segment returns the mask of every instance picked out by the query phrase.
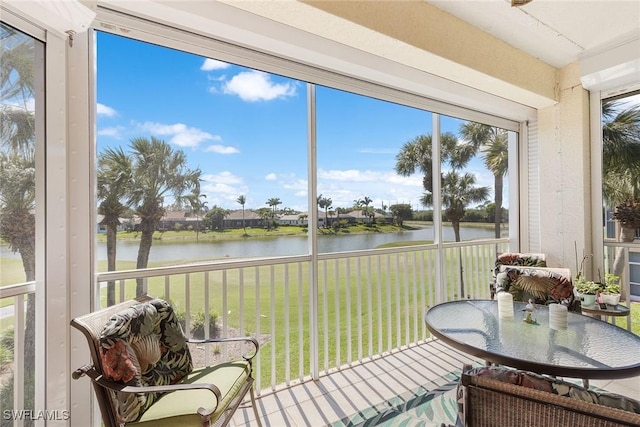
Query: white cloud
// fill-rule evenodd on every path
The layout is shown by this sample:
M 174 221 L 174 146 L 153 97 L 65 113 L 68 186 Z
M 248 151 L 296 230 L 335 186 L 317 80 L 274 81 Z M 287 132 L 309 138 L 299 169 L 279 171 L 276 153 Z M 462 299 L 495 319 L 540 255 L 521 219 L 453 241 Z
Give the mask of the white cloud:
M 378 183 L 382 182 L 412 187 L 422 187 L 422 177 L 418 175 L 413 175 L 409 177 L 404 177 L 400 176 L 394 172 L 389 172 L 373 171 L 367 170 L 363 171 L 354 169 L 344 170 L 332 170 L 318 169 L 318 179 L 323 179 L 329 181 L 352 182 L 365 182 Z
M 107 136 L 112 137 L 117 139 L 121 139 L 122 137 L 122 133 L 126 128 L 122 126 L 117 126 L 113 127 L 109 127 L 103 128 L 98 130 L 97 134 L 100 136 Z
M 223 84 L 222 89 L 225 94 L 237 95 L 243 100 L 248 102 L 265 101 L 281 98 L 290 97 L 296 95 L 296 86 L 292 83 L 276 83 L 272 81 L 269 74 L 259 71 L 253 70 L 239 73 Z
M 210 71 L 224 69 L 229 67 L 230 65 L 228 63 L 214 59 L 206 58 L 200 68 L 200 70 L 206 71 Z
M 240 152 L 237 148 L 229 146 L 217 145 L 211 145 L 204 150 L 208 152 L 213 152 L 219 154 L 235 154 Z
M 304 179 L 294 179 L 290 180 L 281 180 L 280 182 L 283 188 L 288 189 L 298 190 L 301 191 L 305 191 L 305 194 L 308 187 L 308 181 Z
M 265 180 L 270 181 L 275 181 L 277 179 L 277 175 L 274 173 L 270 173 L 265 176 Z
M 99 103 L 97 103 L 97 105 L 96 114 L 100 116 L 113 117 L 117 115 L 117 111 L 114 109 L 103 104 Z
M 241 177 L 237 176 L 232 173 L 228 171 L 224 171 L 217 174 L 206 174 L 201 177 L 204 182 L 208 182 L 218 184 L 240 184 L 243 182 Z
M 146 122 L 138 126 L 142 129 L 159 136 L 170 136 L 170 142 L 181 147 L 197 147 L 202 141 L 220 141 L 221 137 L 201 130 L 197 128 L 190 127 L 182 123 L 170 124 L 164 124 L 153 122 Z
M 228 171 L 224 171 L 216 174 L 206 174 L 202 176 L 201 192 L 207 195 L 208 206 L 211 207 L 215 205 L 223 207 L 227 209 L 233 209 L 237 204 L 237 197 L 242 194 L 246 195 L 249 191 L 247 187 L 243 182 L 242 178 Z

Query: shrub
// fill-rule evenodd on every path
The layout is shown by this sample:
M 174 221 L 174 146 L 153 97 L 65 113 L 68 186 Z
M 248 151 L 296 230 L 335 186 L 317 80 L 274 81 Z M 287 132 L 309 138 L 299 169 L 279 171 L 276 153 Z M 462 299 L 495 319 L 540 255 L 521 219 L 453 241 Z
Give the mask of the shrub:
M 191 325 L 191 336 L 196 339 L 205 339 L 205 316 L 203 311 L 201 311 L 196 314 L 192 320 Z M 209 314 L 209 338 L 215 338 L 219 336 L 218 317 L 217 313 L 211 312 Z
M 9 328 L 4 332 L 0 336 L 0 366 L 9 363 L 13 360 L 14 344 L 14 332 L 13 328 Z

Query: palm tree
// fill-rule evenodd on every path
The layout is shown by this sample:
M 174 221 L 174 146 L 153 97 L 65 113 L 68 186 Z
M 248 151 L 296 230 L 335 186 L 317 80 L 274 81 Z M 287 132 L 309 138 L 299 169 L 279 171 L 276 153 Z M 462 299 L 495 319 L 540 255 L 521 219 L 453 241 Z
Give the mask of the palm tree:
M 446 217 L 452 224 L 457 242 L 461 241 L 460 230 L 460 222 L 464 215 L 466 207 L 470 204 L 485 201 L 489 193 L 489 187 L 475 187 L 476 181 L 474 175 L 467 173 L 461 176 L 456 172 L 465 167 L 471 157 L 470 153 L 458 144 L 458 140 L 453 134 L 445 133 L 441 139 L 441 157 L 443 162 L 447 162 L 452 169 L 441 177 L 442 202 Z M 409 176 L 419 169 L 423 174 L 423 185 L 426 191 L 420 201 L 426 206 L 433 205 L 432 156 L 432 140 L 431 135 L 421 135 L 404 144 L 400 152 L 396 157 L 396 171 L 403 176 Z M 461 295 L 465 294 L 464 290 L 463 269 L 460 255 L 459 257 L 460 263 L 459 267 L 460 273 Z
M 36 261 L 35 249 L 36 235 L 35 215 L 36 193 L 36 175 L 35 154 L 36 124 L 34 111 L 29 107 L 35 96 L 35 40 L 7 26 L 0 24 L 0 112 L 0 238 L 8 244 L 10 250 L 20 254 L 25 275 L 25 281 L 34 281 Z M 35 293 L 27 295 L 27 304 L 24 343 L 25 407 L 16 409 L 34 409 L 35 359 Z
M 277 214 L 277 206 L 283 203 L 282 202 L 279 198 L 270 198 L 266 203 L 270 208 L 271 206 L 272 221 L 275 225 L 275 222 Z
M 200 194 L 200 169 L 193 170 L 188 168 L 186 154 L 180 150 L 173 150 L 169 144 L 152 136 L 150 139 L 139 137 L 131 140 L 130 148 L 133 159 L 130 201 L 140 219 L 141 236 L 136 265 L 138 269 L 146 268 L 153 239 L 153 234 L 164 213 L 163 202 L 165 196 L 179 197 L 188 191 L 196 194 Z M 137 282 L 136 294 L 140 296 L 143 292 L 143 282 L 140 278 Z
M 244 236 L 247 236 L 245 224 L 245 211 L 246 197 L 243 195 L 241 195 L 236 199 L 237 203 L 241 204 L 242 208 L 242 224 L 244 232 Z
M 371 204 L 373 200 L 367 196 L 366 196 L 361 199 L 356 200 L 356 206 L 360 208 L 363 215 L 364 216 L 368 218 L 370 224 L 374 221 L 371 219 L 373 219 L 375 215 L 373 208 L 373 207 L 369 208 L 369 204 Z
M 470 143 L 462 146 L 468 151 L 466 155 L 473 157 L 479 149 L 482 150 L 485 166 L 494 174 L 494 207 L 495 237 L 500 239 L 501 231 L 504 178 L 508 169 L 508 135 L 506 130 L 490 126 L 475 122 L 464 122 L 460 128 L 460 135 Z
M 615 100 L 607 100 L 602 103 L 603 127 L 603 196 L 606 206 L 615 206 L 614 217 L 621 227 L 619 237 L 619 242 L 633 242 L 637 231 L 640 227 L 640 104 L 625 108 L 620 102 Z M 624 248 L 617 248 L 612 270 L 613 274 L 620 276 L 627 262 Z
M 320 208 L 324 209 L 325 215 L 325 220 L 324 227 L 328 229 L 328 210 L 332 205 L 332 200 L 331 198 L 327 198 L 320 194 L 317 198 L 317 203 Z
M 207 202 L 200 199 L 206 198 L 206 194 L 200 194 L 195 192 L 184 197 L 180 197 L 176 200 L 186 199 L 185 200 L 191 208 L 191 212 L 195 215 L 196 219 L 196 241 L 199 241 L 200 221 L 200 215 L 207 212 Z
M 98 211 L 103 217 L 101 224 L 106 227 L 107 235 L 107 271 L 116 271 L 116 254 L 117 228 L 121 224 L 120 219 L 129 208 L 127 198 L 130 190 L 129 186 L 131 182 L 132 166 L 131 159 L 121 148 L 113 149 L 108 148 L 98 156 L 97 185 L 97 198 L 99 202 Z M 108 281 L 107 286 L 107 306 L 115 305 L 115 281 Z
M 489 187 L 476 187 L 476 177 L 472 173 L 459 174 L 454 170 L 445 173 L 442 182 L 442 202 L 445 207 L 445 214 L 447 219 L 451 221 L 456 243 L 461 241 L 460 230 L 460 223 L 465 214 L 465 209 L 468 205 L 485 201 L 489 194 Z M 425 193 L 421 199 L 422 204 L 430 207 L 433 203 L 432 193 Z
M 433 192 L 432 171 L 432 136 L 428 134 L 426 135 L 420 135 L 410 141 L 405 143 L 396 157 L 396 172 L 403 176 L 409 176 L 413 174 L 417 171 L 421 172 L 423 176 L 423 185 L 426 191 Z M 452 133 L 447 132 L 441 135 L 441 159 L 443 164 L 447 163 L 456 168 L 461 163 L 456 156 L 458 140 Z

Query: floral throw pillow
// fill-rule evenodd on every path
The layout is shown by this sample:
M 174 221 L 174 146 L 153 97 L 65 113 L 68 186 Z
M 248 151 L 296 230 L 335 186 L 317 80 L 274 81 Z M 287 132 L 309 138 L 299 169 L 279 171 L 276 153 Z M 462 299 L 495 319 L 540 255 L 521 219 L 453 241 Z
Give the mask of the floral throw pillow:
M 533 299 L 535 303 L 540 304 L 561 303 L 571 307 L 574 299 L 573 286 L 571 280 L 567 276 L 556 271 L 561 269 L 553 269 L 533 267 L 505 266 L 501 266 L 496 278 L 496 292 L 505 291 L 514 294 L 514 300 L 526 302 L 530 299 Z
M 138 304 L 112 317 L 104 327 L 100 337 L 101 356 L 103 373 L 109 379 L 126 384 L 141 386 L 176 384 L 193 369 L 192 360 L 180 325 L 170 304 L 163 300 L 155 299 L 148 302 Z M 133 393 L 109 392 L 119 423 L 137 421 L 146 411 L 163 393 Z

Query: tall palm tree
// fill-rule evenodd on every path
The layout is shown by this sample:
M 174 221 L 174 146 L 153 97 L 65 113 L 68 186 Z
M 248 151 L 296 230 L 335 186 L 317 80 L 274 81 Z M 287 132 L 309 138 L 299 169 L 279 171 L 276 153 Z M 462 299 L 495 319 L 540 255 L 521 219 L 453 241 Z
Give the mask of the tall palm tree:
M 455 170 L 451 170 L 444 175 L 442 182 L 442 202 L 445 207 L 445 214 L 447 219 L 451 221 L 456 243 L 461 241 L 460 228 L 461 221 L 465 214 L 465 208 L 470 204 L 483 202 L 488 198 L 490 187 L 480 187 L 476 186 L 476 179 L 474 175 L 470 173 L 466 173 L 462 175 L 458 174 Z M 422 204 L 430 207 L 433 203 L 432 193 L 425 193 L 421 199 Z
M 193 192 L 185 197 L 181 197 L 177 198 L 180 200 L 184 199 L 187 203 L 191 209 L 191 212 L 195 215 L 196 219 L 196 241 L 199 242 L 200 218 L 202 214 L 207 212 L 207 202 L 201 199 L 206 199 L 206 194 L 201 194 L 198 192 Z
M 246 199 L 245 195 L 241 195 L 236 199 L 237 203 L 241 204 L 242 208 L 242 225 L 244 233 L 244 236 L 247 236 L 245 224 L 245 209 Z
M 317 203 L 320 208 L 324 209 L 325 215 L 325 220 L 324 227 L 328 229 L 328 222 L 329 224 L 328 217 L 328 210 L 332 205 L 332 199 L 330 198 L 324 197 L 321 193 L 317 198 Z
M 451 169 L 450 171 L 441 176 L 442 202 L 446 217 L 452 224 L 457 242 L 461 240 L 460 231 L 460 222 L 464 215 L 465 209 L 469 204 L 485 201 L 488 196 L 489 187 L 477 187 L 474 175 L 468 173 L 461 175 L 456 172 L 465 167 L 467 163 L 473 156 L 458 143 L 458 139 L 452 133 L 446 133 L 441 136 L 441 158 L 443 163 L 448 163 Z M 400 152 L 396 157 L 396 170 L 400 175 L 409 176 L 418 170 L 423 173 L 423 185 L 426 191 L 420 201 L 426 206 L 433 205 L 432 154 L 432 140 L 431 135 L 421 135 L 404 144 Z M 459 264 L 461 295 L 465 295 L 462 264 L 460 260 Z
M 432 136 L 428 134 L 426 135 L 420 135 L 410 141 L 405 143 L 396 157 L 396 164 L 395 168 L 396 172 L 403 176 L 409 176 L 418 171 L 423 175 L 423 186 L 427 192 L 433 192 L 432 170 Z M 442 163 L 457 167 L 461 163 L 456 153 L 456 149 L 458 142 L 456 136 L 449 132 L 441 135 L 441 157 Z
M 279 198 L 271 198 L 267 200 L 266 204 L 270 207 L 271 207 L 271 212 L 272 220 L 273 224 L 275 224 L 277 213 L 277 206 L 283 203 L 282 202 Z
M 107 271 L 116 271 L 116 258 L 117 228 L 121 224 L 120 219 L 129 208 L 127 198 L 130 191 L 132 172 L 132 163 L 130 158 L 120 147 L 116 149 L 108 148 L 98 156 L 97 185 L 98 213 L 104 216 L 100 224 L 106 227 L 107 237 Z M 107 306 L 115 305 L 115 281 L 108 281 L 107 286 Z
M 503 199 L 504 177 L 508 169 L 508 135 L 506 130 L 490 126 L 475 122 L 464 122 L 460 128 L 460 133 L 463 139 L 467 140 L 469 144 L 463 145 L 464 149 L 468 150 L 471 158 L 480 149 L 483 154 L 483 158 L 485 165 L 494 175 L 494 207 L 495 237 L 500 238 L 501 234 L 501 230 Z
M 25 281 L 35 281 L 36 260 L 35 247 L 36 237 L 35 213 L 36 195 L 36 173 L 35 156 L 36 124 L 34 112 L 30 106 L 35 96 L 35 40 L 5 25 L 0 23 L 0 114 L 0 238 L 8 244 L 10 250 L 20 254 L 25 275 Z M 24 343 L 25 407 L 16 409 L 34 409 L 35 359 L 35 294 L 28 294 L 27 303 Z
M 637 231 L 640 227 L 640 105 L 625 107 L 620 101 L 612 100 L 607 100 L 602 103 L 603 126 L 603 198 L 607 206 L 615 207 L 614 216 L 620 226 L 619 242 L 633 242 Z M 618 248 L 616 254 L 612 268 L 612 273 L 620 276 L 627 262 L 624 248 Z
M 153 239 L 153 234 L 165 211 L 163 205 L 164 197 L 169 196 L 179 197 L 189 191 L 196 194 L 200 193 L 201 170 L 188 168 L 186 154 L 181 150 L 173 150 L 169 144 L 152 136 L 150 139 L 142 137 L 131 139 L 130 149 L 133 159 L 130 201 L 140 219 L 141 238 L 138 252 L 136 268 L 141 269 L 146 268 Z M 143 281 L 138 279 L 136 294 L 140 296 L 143 292 Z
M 369 207 L 369 204 L 371 204 L 373 200 L 367 196 L 366 196 L 361 199 L 356 200 L 356 206 L 360 208 L 361 209 L 361 213 L 367 218 L 370 224 L 373 222 L 372 220 L 375 215 L 373 208 L 374 207 Z

